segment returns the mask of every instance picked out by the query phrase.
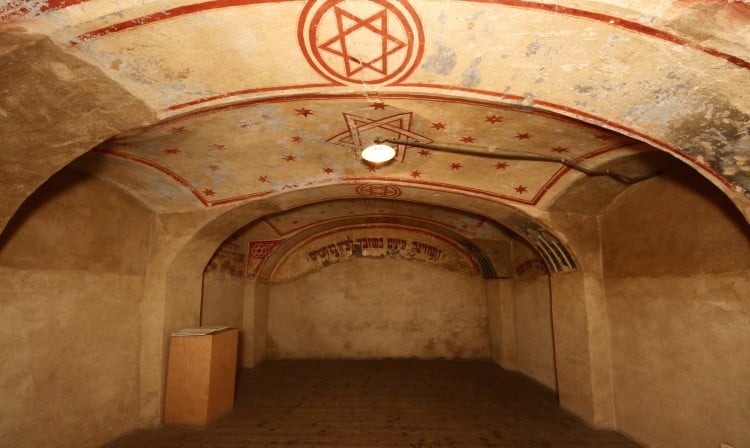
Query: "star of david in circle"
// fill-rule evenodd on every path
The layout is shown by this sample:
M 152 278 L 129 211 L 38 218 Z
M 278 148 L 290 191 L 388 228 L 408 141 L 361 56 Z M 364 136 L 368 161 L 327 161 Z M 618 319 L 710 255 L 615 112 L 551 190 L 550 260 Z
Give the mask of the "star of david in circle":
M 365 184 L 357 186 L 356 191 L 357 195 L 369 197 L 378 197 L 395 198 L 400 197 L 402 193 L 400 188 L 392 185 L 378 184 Z
M 259 242 L 254 242 L 250 244 L 250 249 L 251 257 L 255 259 L 264 259 L 270 252 L 273 249 L 281 243 L 277 241 L 261 241 Z
M 412 113 L 406 112 L 375 119 L 348 113 L 342 113 L 347 126 L 347 130 L 328 139 L 327 142 L 351 148 L 357 151 L 370 144 L 377 138 L 387 138 L 411 142 L 432 143 L 430 139 L 411 131 Z M 400 144 L 395 146 L 396 157 L 404 161 L 408 145 Z
M 357 83 L 376 84 L 403 79 L 415 69 L 421 59 L 424 40 L 420 21 L 411 6 L 404 0 L 310 0 L 306 5 L 300 18 L 298 33 L 298 38 L 306 58 L 316 71 L 327 78 L 340 83 Z

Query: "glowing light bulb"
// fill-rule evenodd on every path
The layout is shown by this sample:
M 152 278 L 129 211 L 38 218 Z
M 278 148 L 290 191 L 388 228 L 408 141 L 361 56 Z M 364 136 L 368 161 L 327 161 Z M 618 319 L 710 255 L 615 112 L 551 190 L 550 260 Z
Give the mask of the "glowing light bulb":
M 363 150 L 361 155 L 364 160 L 370 163 L 377 164 L 385 163 L 391 160 L 395 157 L 396 153 L 395 149 L 385 144 L 375 144 L 367 147 Z

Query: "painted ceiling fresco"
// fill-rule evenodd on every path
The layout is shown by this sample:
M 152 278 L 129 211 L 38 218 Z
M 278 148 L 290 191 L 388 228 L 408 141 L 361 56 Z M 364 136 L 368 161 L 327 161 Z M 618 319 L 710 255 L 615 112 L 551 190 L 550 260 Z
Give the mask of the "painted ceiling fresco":
M 36 0 L 10 3 L 0 10 L 0 20 L 26 20 L 23 25 L 49 34 L 55 42 L 94 64 L 153 107 L 165 121 L 161 125 L 107 143 L 81 165 L 132 190 L 154 208 L 185 209 L 231 203 L 295 189 L 337 182 L 390 181 L 448 189 L 524 205 L 535 205 L 562 173 L 555 165 L 520 162 L 507 163 L 439 154 L 400 146 L 398 162 L 374 171 L 358 162 L 355 152 L 375 136 L 399 138 L 406 141 L 503 148 L 588 160 L 629 141 L 610 132 L 571 124 L 547 115 L 510 109 L 545 110 L 580 118 L 679 155 L 737 192 L 750 185 L 749 118 L 739 110 L 750 101 L 746 92 L 738 91 L 730 98 L 719 98 L 708 90 L 687 94 L 695 85 L 716 82 L 712 74 L 689 70 L 691 64 L 720 67 L 725 84 L 744 85 L 750 66 L 743 25 L 749 13 L 746 4 L 703 1 L 705 8 L 691 8 L 688 2 L 626 2 L 627 10 L 613 2 L 536 2 L 517 0 L 469 1 L 344 0 L 314 1 L 231 0 L 189 1 Z M 679 20 L 695 22 L 701 13 L 706 19 L 722 13 L 723 25 L 711 41 L 687 32 Z M 674 122 L 683 122 L 685 109 L 706 109 L 692 128 L 674 130 L 679 147 L 656 137 Z M 148 170 L 159 170 L 165 178 L 152 183 L 154 191 L 142 192 L 133 177 L 154 177 Z M 131 162 L 133 174 L 126 174 L 115 158 Z M 648 82 L 631 77 L 649 66 Z
M 366 101 L 346 95 L 317 95 L 284 100 L 251 102 L 203 111 L 168 120 L 155 127 L 109 141 L 81 159 L 76 166 L 117 182 L 149 201 L 154 209 L 181 206 L 204 207 L 252 199 L 290 190 L 335 183 L 383 182 L 416 185 L 530 205 L 536 204 L 568 169 L 559 163 L 510 160 L 451 154 L 402 144 L 397 146 L 397 160 L 385 166 L 371 166 L 361 160 L 359 151 L 377 138 L 390 138 L 408 142 L 437 143 L 486 151 L 512 151 L 569 158 L 583 163 L 613 150 L 632 146 L 636 143 L 629 138 L 550 113 L 518 110 L 510 107 L 484 102 L 415 95 L 383 96 Z M 135 180 L 148 178 L 146 183 Z

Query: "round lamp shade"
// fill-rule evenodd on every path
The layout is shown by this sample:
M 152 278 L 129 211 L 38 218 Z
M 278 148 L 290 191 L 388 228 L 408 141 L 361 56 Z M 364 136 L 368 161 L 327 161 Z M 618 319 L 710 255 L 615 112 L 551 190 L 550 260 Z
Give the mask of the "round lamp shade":
M 371 163 L 378 164 L 387 162 L 391 160 L 395 157 L 396 153 L 395 149 L 387 145 L 383 144 L 375 144 L 365 148 L 362 152 L 362 158 L 366 161 Z

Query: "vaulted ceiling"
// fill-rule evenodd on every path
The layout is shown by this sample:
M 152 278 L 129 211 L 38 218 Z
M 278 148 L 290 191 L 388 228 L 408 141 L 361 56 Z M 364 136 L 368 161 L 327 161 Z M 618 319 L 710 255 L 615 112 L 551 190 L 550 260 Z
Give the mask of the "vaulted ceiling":
M 656 173 L 680 161 L 693 167 L 725 191 L 744 211 L 750 182 L 749 90 L 750 80 L 750 7 L 747 2 L 701 1 L 559 1 L 555 3 L 517 0 L 440 1 L 432 0 L 360 0 L 296 1 L 235 0 L 191 1 L 38 0 L 6 2 L 0 9 L 5 30 L 44 34 L 65 52 L 90 63 L 153 110 L 156 118 L 146 125 L 118 133 L 76 159 L 71 167 L 120 186 L 157 213 L 197 211 L 218 207 L 232 207 L 294 191 L 314 191 L 326 186 L 325 194 L 311 194 L 310 201 L 379 198 L 416 200 L 401 190 L 447 193 L 435 201 L 453 209 L 465 209 L 465 200 L 481 200 L 514 208 L 524 216 L 540 217 L 548 210 L 582 210 L 588 200 L 595 209 L 625 187 L 614 180 L 587 182 L 583 173 L 557 162 L 514 160 L 449 153 L 404 143 L 396 145 L 397 160 L 385 166 L 370 166 L 360 159 L 360 150 L 377 138 L 452 146 L 489 154 L 508 151 L 563 158 L 591 168 L 603 167 L 632 177 Z M 60 79 L 72 76 L 63 64 L 50 65 Z M 657 150 L 671 155 L 652 164 Z M 341 206 L 341 219 L 352 209 Z

